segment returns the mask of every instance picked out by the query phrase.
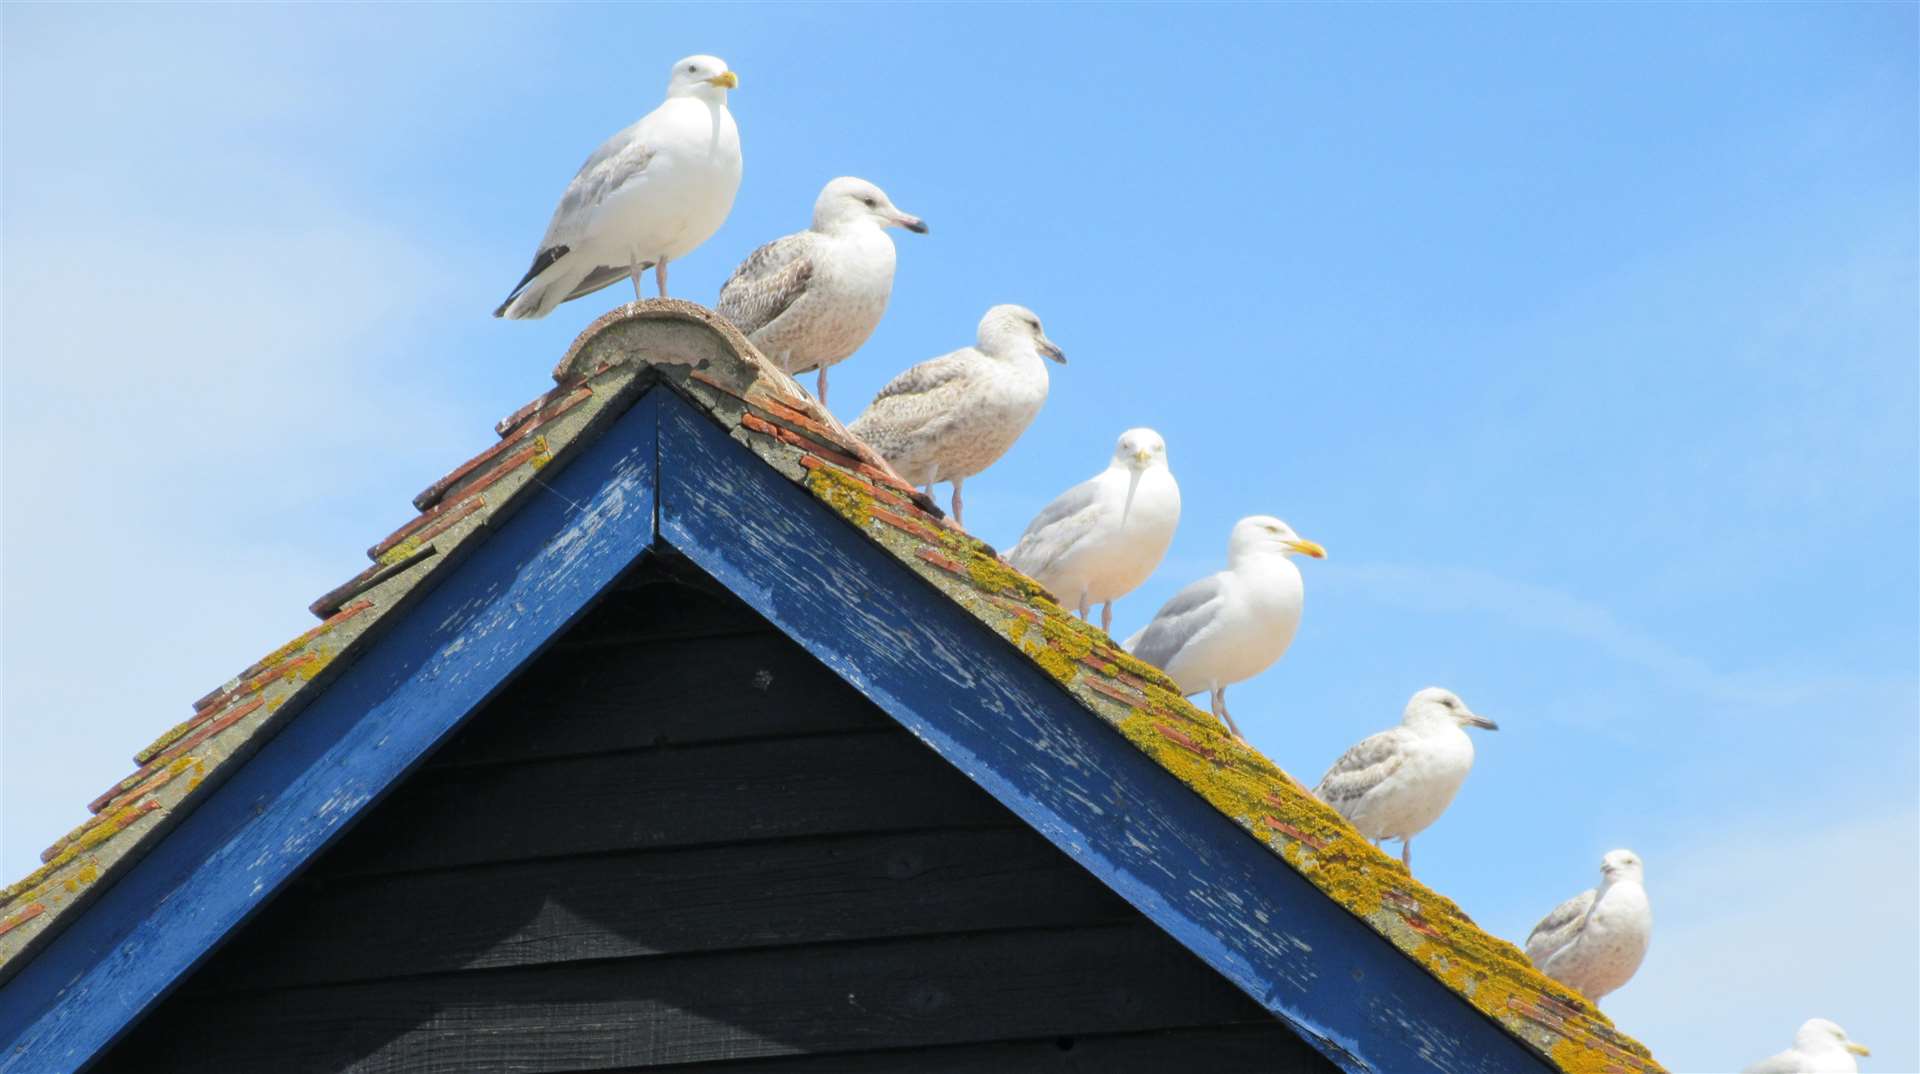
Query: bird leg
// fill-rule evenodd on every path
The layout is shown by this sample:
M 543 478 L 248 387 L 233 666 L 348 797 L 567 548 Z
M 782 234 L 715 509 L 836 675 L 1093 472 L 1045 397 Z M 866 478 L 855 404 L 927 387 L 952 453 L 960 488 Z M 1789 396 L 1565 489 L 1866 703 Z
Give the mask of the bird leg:
M 1211 691 L 1211 706 L 1213 714 L 1225 724 L 1235 738 L 1244 742 L 1244 739 L 1227 710 L 1225 702 L 1225 687 Z
M 1404 866 L 1411 872 L 1410 855 L 1410 851 L 1411 837 L 1403 839 L 1402 853 L 1401 858 Z
M 667 298 L 667 259 L 663 254 L 655 264 L 656 280 L 661 298 Z
M 1102 631 L 1110 634 L 1111 621 L 1113 608 L 1111 600 L 1102 604 L 1102 612 L 1101 625 Z
M 642 268 L 635 252 L 630 249 L 630 272 L 634 290 L 636 302 L 641 302 L 643 298 L 641 281 L 642 277 Z
M 956 525 L 964 529 L 964 524 L 962 518 L 962 493 L 961 488 L 963 479 L 956 478 L 952 482 L 952 492 L 951 503 L 953 519 Z
M 828 366 L 822 363 L 818 371 L 816 396 L 822 408 L 827 406 L 827 384 Z

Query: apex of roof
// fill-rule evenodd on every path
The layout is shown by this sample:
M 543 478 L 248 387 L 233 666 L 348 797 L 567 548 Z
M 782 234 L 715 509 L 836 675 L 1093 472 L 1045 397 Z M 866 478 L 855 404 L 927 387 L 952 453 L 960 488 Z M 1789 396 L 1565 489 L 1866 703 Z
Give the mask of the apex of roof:
M 1071 616 L 1040 585 L 1005 564 L 990 546 L 954 528 L 931 502 L 749 345 L 733 326 L 704 307 L 680 300 L 654 300 L 620 307 L 589 325 L 554 369 L 556 386 L 496 424 L 499 441 L 431 484 L 413 500 L 420 514 L 369 549 L 371 567 L 312 603 L 321 624 L 274 650 L 195 703 L 193 714 L 135 755 L 136 771 L 92 800 L 92 817 L 42 853 L 43 867 L 0 891 L 0 983 L 10 976 L 88 897 L 138 858 L 209 789 L 324 689 L 336 671 L 369 647 L 393 612 L 406 606 L 525 500 L 547 466 L 564 465 L 650 385 L 663 383 L 699 406 L 761 459 L 811 494 L 1032 660 L 1080 703 L 1332 899 L 1554 1066 L 1571 1074 L 1660 1071 L 1646 1048 L 1625 1035 L 1585 999 L 1536 972 L 1517 948 L 1480 930 L 1454 903 L 1426 888 L 1264 756 L 1223 732 L 1214 719 L 1189 704 L 1162 672 L 1132 658 L 1103 632 Z

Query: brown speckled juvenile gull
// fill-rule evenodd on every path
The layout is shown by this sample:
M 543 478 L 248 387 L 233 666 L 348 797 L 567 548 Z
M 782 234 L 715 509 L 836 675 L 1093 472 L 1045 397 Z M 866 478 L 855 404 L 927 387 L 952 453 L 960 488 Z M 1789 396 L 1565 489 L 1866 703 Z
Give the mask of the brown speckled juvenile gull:
M 775 364 L 791 375 L 818 368 L 817 397 L 825 407 L 828 368 L 848 357 L 866 341 L 880 321 L 890 297 L 897 253 L 884 229 L 898 226 L 923 235 L 929 229 L 921 219 L 898 210 L 880 188 L 860 178 L 842 177 L 829 181 L 816 200 L 811 229 L 779 238 L 756 249 L 724 284 L 715 308 Z
M 889 382 L 848 429 L 884 456 L 900 477 L 931 492 L 934 483 L 951 481 L 953 522 L 962 525 L 962 480 L 986 469 L 1010 448 L 1037 414 L 1048 394 L 1049 378 L 1041 355 L 1064 364 L 1064 352 L 1046 336 L 1037 316 L 1020 305 L 998 305 L 987 311 L 978 326 L 977 344 L 913 366 Z
M 1620 849 L 1606 853 L 1601 864 L 1604 883 L 1564 902 L 1533 928 L 1525 944 L 1526 955 L 1544 974 L 1596 1001 L 1625 984 L 1639 968 L 1650 943 L 1652 916 L 1644 884 L 1643 863 L 1631 850 Z
M 1402 840 L 1402 862 L 1410 869 L 1410 840 L 1437 820 L 1452 801 L 1473 765 L 1475 748 L 1463 728 L 1469 725 L 1497 731 L 1497 723 L 1471 711 L 1455 693 L 1431 686 L 1416 693 L 1407 704 L 1399 727 L 1369 736 L 1345 752 L 1324 775 L 1314 793 L 1374 841 L 1396 838 Z

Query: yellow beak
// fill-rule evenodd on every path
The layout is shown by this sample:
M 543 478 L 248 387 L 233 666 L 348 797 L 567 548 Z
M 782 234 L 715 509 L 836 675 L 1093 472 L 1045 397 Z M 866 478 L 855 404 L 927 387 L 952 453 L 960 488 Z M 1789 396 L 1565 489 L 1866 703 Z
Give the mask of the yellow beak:
M 707 80 L 708 84 L 729 89 L 737 88 L 739 81 L 736 72 L 728 71 Z
M 1870 1051 L 1867 1046 L 1854 1042 L 1850 1041 L 1845 1044 L 1845 1049 L 1849 1052 L 1859 1056 L 1870 1056 Z
M 1145 450 L 1139 450 L 1134 453 L 1134 456 L 1137 461 L 1144 464 L 1150 461 L 1152 457 L 1152 452 Z
M 1326 559 L 1326 551 L 1322 546 L 1312 541 L 1302 539 L 1300 540 L 1286 542 L 1286 547 L 1297 553 L 1318 559 Z

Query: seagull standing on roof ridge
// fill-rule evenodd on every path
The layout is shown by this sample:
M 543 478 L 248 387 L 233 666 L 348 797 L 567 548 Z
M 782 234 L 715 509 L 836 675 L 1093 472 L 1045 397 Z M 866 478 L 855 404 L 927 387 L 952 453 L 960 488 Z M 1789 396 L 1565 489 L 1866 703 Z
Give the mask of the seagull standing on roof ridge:
M 825 407 L 828 368 L 850 356 L 866 341 L 880 321 L 889 300 L 896 263 L 895 245 L 884 229 L 897 226 L 924 235 L 928 226 L 919 218 L 897 209 L 880 188 L 860 178 L 842 177 L 830 181 L 816 198 L 811 229 L 779 238 L 756 249 L 723 285 L 716 307 L 768 358 L 790 375 L 818 369 L 816 397 Z
M 738 85 L 738 77 L 718 57 L 698 55 L 679 60 L 673 67 L 664 103 L 613 137 L 589 156 L 565 191 L 526 274 L 494 313 L 494 317 L 542 318 L 560 304 L 631 277 L 637 302 L 641 297 L 641 272 L 654 267 L 660 296 L 667 295 L 667 263 L 694 250 L 726 220 L 741 180 L 742 162 L 737 126 L 727 107 L 727 92 Z
M 1815 1017 L 1804 1023 L 1796 1034 L 1793 1047 L 1745 1068 L 1742 1074 L 1857 1074 L 1859 1067 L 1855 1057 L 1871 1055 L 1869 1048 L 1850 1039 L 1845 1030 L 1830 1020 Z
M 952 482 L 951 512 L 955 523 L 963 525 L 961 483 L 996 462 L 1028 427 L 1047 397 L 1050 379 L 1041 356 L 1065 364 L 1064 352 L 1047 337 L 1037 316 L 1020 305 L 1000 305 L 989 309 L 978 324 L 977 344 L 912 366 L 884 386 L 870 405 L 848 428 L 882 455 L 902 479 L 931 493 L 934 483 Z
M 1454 693 L 1434 686 L 1416 692 L 1404 709 L 1401 726 L 1370 736 L 1345 752 L 1324 775 L 1314 793 L 1352 823 L 1368 840 L 1402 839 L 1402 862 L 1410 869 L 1410 839 L 1434 823 L 1450 804 L 1474 763 L 1474 746 L 1463 728 L 1469 725 L 1497 731 L 1497 723 L 1473 712 Z
M 1618 849 L 1605 854 L 1601 867 L 1603 884 L 1565 901 L 1534 927 L 1524 946 L 1528 957 L 1541 972 L 1595 1001 L 1624 985 L 1638 969 L 1650 944 L 1652 918 L 1641 859 L 1630 850 Z
M 1178 486 L 1168 466 L 1164 439 L 1152 429 L 1136 428 L 1121 434 L 1106 471 L 1066 491 L 1046 506 L 1032 522 L 1008 556 L 1009 564 L 1034 578 L 1086 620 L 1095 604 L 1102 605 L 1101 629 L 1110 630 L 1113 602 L 1138 587 L 1151 575 L 1168 549 L 1180 516 L 1181 502 Z
M 1184 587 L 1157 612 L 1153 620 L 1124 644 L 1133 655 L 1167 672 L 1185 696 L 1208 691 L 1213 714 L 1238 738 L 1240 734 L 1226 707 L 1225 692 L 1228 685 L 1256 676 L 1281 658 L 1294 638 L 1301 617 L 1304 595 L 1302 577 L 1289 558 L 1294 553 L 1322 559 L 1327 554 L 1320 545 L 1300 538 L 1287 523 L 1270 516 L 1251 516 L 1236 523 L 1230 536 L 1228 569 Z

